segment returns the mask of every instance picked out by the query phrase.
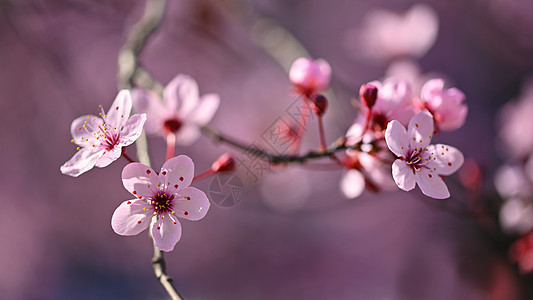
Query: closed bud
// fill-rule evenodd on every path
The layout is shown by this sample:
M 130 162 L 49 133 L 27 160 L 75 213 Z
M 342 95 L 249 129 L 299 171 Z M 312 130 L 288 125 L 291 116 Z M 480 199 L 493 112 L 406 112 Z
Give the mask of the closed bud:
M 320 94 L 316 95 L 315 95 L 311 98 L 313 103 L 312 107 L 314 111 L 318 116 L 322 116 L 325 112 L 328 106 L 328 101 L 326 97 Z
M 225 153 L 222 155 L 212 164 L 211 169 L 214 172 L 229 172 L 234 170 L 235 168 L 235 160 L 232 155 L 228 153 Z
M 360 98 L 364 105 L 370 109 L 373 107 L 377 99 L 378 91 L 377 87 L 371 84 L 363 84 L 360 89 Z

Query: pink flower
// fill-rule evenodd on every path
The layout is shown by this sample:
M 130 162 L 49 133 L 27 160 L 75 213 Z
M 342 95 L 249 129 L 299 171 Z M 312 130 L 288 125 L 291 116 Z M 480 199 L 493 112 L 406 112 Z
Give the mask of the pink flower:
M 388 148 L 399 158 L 395 160 L 392 166 L 392 175 L 398 187 L 403 190 L 408 191 L 414 189 L 416 183 L 424 194 L 430 197 L 441 199 L 448 198 L 450 195 L 447 187 L 443 180 L 439 175 L 450 175 L 459 169 L 464 162 L 464 158 L 461 152 L 456 148 L 442 144 L 430 145 L 431 140 L 434 130 L 433 117 L 427 110 L 423 110 L 415 115 L 410 121 L 407 131 L 404 126 L 395 120 L 391 121 L 387 126 L 385 137 Z
M 133 143 L 141 134 L 146 118 L 146 114 L 137 114 L 129 117 L 132 105 L 131 95 L 128 90 L 121 90 L 118 94 L 107 114 L 101 113 L 99 117 L 92 115 L 87 115 L 75 119 L 71 125 L 72 142 L 78 145 L 78 152 L 68 161 L 60 167 L 61 173 L 76 177 L 96 166 L 101 168 L 107 166 L 121 156 L 123 146 L 127 146 Z
M 219 107 L 220 99 L 217 94 L 207 94 L 201 97 L 199 95 L 199 89 L 195 80 L 189 76 L 181 74 L 177 76 L 165 87 L 162 101 L 159 95 L 152 92 L 138 89 L 133 90 L 133 102 L 134 108 L 138 111 L 147 113 L 147 119 L 145 127 L 146 132 L 150 134 L 160 134 L 165 136 L 171 133 L 176 134 L 176 143 L 182 145 L 189 145 L 195 142 L 201 136 L 200 127 L 207 125 L 214 115 Z
M 290 68 L 289 75 L 290 80 L 302 94 L 310 95 L 317 92 L 325 90 L 328 88 L 331 77 L 331 67 L 328 62 L 322 59 L 313 60 L 313 59 L 302 57 L 294 61 Z
M 429 110 L 434 117 L 435 124 L 439 130 L 451 131 L 459 128 L 464 124 L 468 111 L 468 107 L 463 103 L 465 96 L 463 92 L 456 88 L 451 88 L 444 91 L 444 80 L 440 79 L 433 79 L 426 82 L 421 91 L 421 99 L 415 99 L 415 106 L 418 106 L 420 110 L 425 109 Z
M 124 201 L 114 212 L 111 222 L 113 230 L 118 234 L 128 236 L 135 235 L 148 228 L 154 215 L 155 219 L 151 227 L 151 231 L 156 247 L 163 251 L 171 251 L 179 240 L 181 236 L 181 227 L 178 218 L 182 218 L 194 221 L 202 219 L 206 214 L 210 206 L 209 200 L 204 192 L 189 186 L 194 176 L 194 165 L 191 159 L 183 154 L 165 161 L 158 176 L 151 167 L 138 163 L 130 163 L 123 169 L 122 178 L 124 187 L 135 196 L 135 199 Z

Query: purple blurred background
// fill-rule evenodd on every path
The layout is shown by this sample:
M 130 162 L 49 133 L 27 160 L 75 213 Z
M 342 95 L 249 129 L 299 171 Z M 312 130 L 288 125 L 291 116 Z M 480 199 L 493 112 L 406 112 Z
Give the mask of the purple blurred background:
M 120 173 L 126 162 L 123 158 L 104 169 L 94 169 L 76 179 L 61 174 L 58 167 L 76 152 L 69 133 L 70 122 L 80 115 L 98 112 L 98 105 L 109 106 L 116 94 L 117 55 L 128 30 L 141 16 L 145 2 L 119 1 L 1 1 L 0 23 L 0 103 L 2 134 L 0 237 L 0 299 L 163 299 L 167 296 L 153 276 L 151 262 L 152 248 L 146 232 L 134 237 L 120 237 L 111 230 L 110 219 L 115 208 L 130 196 L 121 183 Z M 173 252 L 166 255 L 169 272 L 185 299 L 523 299 L 529 293 L 523 286 L 530 278 L 520 277 L 517 268 L 506 260 L 507 241 L 490 238 L 470 219 L 439 209 L 440 202 L 422 196 L 421 192 L 367 193 L 353 201 L 344 199 L 338 187 L 342 171 L 313 171 L 296 167 L 272 171 L 256 183 L 240 169 L 238 173 L 245 183 L 245 196 L 236 206 L 225 208 L 213 205 L 206 218 L 198 222 L 182 221 L 183 235 Z M 199 82 L 201 93 L 216 92 L 221 95 L 221 106 L 211 124 L 222 131 L 248 142 L 260 141 L 263 133 L 295 100 L 285 71 L 249 38 L 253 21 L 258 15 L 271 17 L 292 32 L 314 57 L 326 58 L 332 65 L 337 96 L 325 118 L 328 141 L 344 134 L 357 114 L 349 103 L 361 84 L 384 76 L 388 64 L 353 53 L 358 44 L 347 45 L 349 32 L 360 27 L 366 13 L 377 8 L 405 11 L 418 2 L 393 0 L 363 1 L 276 0 L 236 1 L 182 0 L 169 2 L 163 23 L 150 39 L 139 60 L 164 85 L 178 73 L 190 74 Z M 456 132 L 438 136 L 438 141 L 459 147 L 467 157 L 476 159 L 484 169 L 487 203 L 497 207 L 491 175 L 501 162 L 496 149 L 494 118 L 500 106 L 519 95 L 522 83 L 533 71 L 533 3 L 525 1 L 483 0 L 438 0 L 424 2 L 432 6 L 439 17 L 439 32 L 434 46 L 418 62 L 423 73 L 437 71 L 466 93 L 470 112 L 465 126 Z M 176 150 L 193 158 L 197 172 L 204 171 L 222 153 L 232 149 L 203 138 L 191 147 Z M 154 170 L 161 167 L 165 150 L 162 138 L 149 137 Z M 313 122 L 303 147 L 312 148 L 318 141 Z M 463 191 L 452 187 L 449 202 L 461 206 Z M 207 191 L 209 178 L 194 185 Z

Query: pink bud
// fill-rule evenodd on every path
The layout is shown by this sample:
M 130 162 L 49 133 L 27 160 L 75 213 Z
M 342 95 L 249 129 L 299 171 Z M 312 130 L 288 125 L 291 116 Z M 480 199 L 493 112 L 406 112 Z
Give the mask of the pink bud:
M 313 103 L 312 107 L 314 111 L 318 116 L 322 116 L 325 112 L 327 108 L 328 104 L 328 101 L 326 97 L 320 94 L 319 94 L 312 96 L 312 103 Z
M 289 75 L 290 80 L 298 89 L 303 94 L 309 95 L 315 92 L 325 90 L 328 88 L 331 77 L 331 68 L 328 62 L 322 59 L 313 60 L 313 59 L 302 57 L 293 62 L 290 68 Z
M 234 170 L 235 168 L 235 161 L 232 155 L 228 153 L 225 153 L 222 155 L 212 164 L 211 169 L 214 172 L 229 172 Z
M 364 105 L 370 109 L 373 107 L 377 99 L 378 91 L 377 87 L 371 84 L 363 84 L 360 89 L 360 98 Z

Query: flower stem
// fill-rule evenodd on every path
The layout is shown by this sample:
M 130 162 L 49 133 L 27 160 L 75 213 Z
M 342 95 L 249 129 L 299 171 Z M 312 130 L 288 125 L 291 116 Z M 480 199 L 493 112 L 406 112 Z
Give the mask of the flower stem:
M 192 182 L 196 182 L 196 181 L 204 179 L 211 175 L 215 174 L 215 173 L 211 168 L 195 176 L 194 177 L 192 181 Z
M 368 129 L 369 126 L 372 113 L 372 112 L 371 108 L 368 108 L 366 115 L 365 125 L 364 125 L 362 133 L 361 132 L 361 137 L 363 137 Z
M 324 129 L 322 116 L 319 115 L 319 114 L 315 114 L 317 115 L 319 129 L 320 141 L 320 151 L 326 151 L 326 142 Z
M 122 156 L 130 163 L 137 162 L 135 161 L 129 157 L 126 153 L 123 153 Z
M 166 160 L 168 160 L 173 157 L 174 157 L 175 150 L 176 136 L 174 133 L 168 133 L 166 137 L 167 148 L 166 153 Z

